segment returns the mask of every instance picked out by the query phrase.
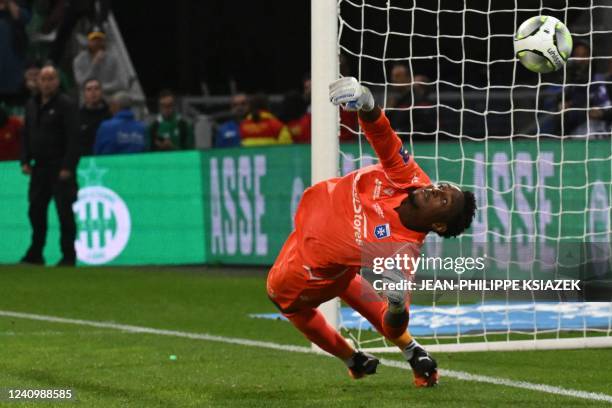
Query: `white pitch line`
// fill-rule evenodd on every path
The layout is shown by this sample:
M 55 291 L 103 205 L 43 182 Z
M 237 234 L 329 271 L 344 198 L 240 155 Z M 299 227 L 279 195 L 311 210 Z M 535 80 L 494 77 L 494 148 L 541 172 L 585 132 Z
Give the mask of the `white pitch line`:
M 293 352 L 323 354 L 308 347 L 286 345 L 270 342 L 220 336 L 201 333 L 194 333 L 170 330 L 166 330 L 107 322 L 92 321 L 51 316 L 0 310 L 0 316 L 49 322 L 93 327 L 117 330 L 125 332 L 150 334 L 233 344 Z M 440 371 L 441 376 L 459 380 L 486 383 L 524 389 L 546 393 L 590 400 L 612 403 L 612 395 L 569 389 L 560 387 L 481 375 L 477 375 L 461 371 L 442 369 Z M 387 366 L 406 370 L 410 370 L 410 366 L 406 363 L 394 360 L 381 359 L 381 364 Z

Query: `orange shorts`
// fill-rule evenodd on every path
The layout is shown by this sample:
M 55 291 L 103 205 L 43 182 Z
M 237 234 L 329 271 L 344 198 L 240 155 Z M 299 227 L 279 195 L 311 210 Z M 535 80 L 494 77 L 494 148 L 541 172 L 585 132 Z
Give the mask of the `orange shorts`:
M 338 296 L 344 292 L 351 281 L 359 271 L 360 267 L 351 267 L 341 266 L 323 269 L 313 269 L 303 262 L 298 249 L 298 241 L 294 231 L 289 237 L 282 248 L 280 253 L 269 272 L 267 280 L 267 291 L 270 298 L 283 313 L 292 313 L 301 309 L 317 307 L 321 304 Z

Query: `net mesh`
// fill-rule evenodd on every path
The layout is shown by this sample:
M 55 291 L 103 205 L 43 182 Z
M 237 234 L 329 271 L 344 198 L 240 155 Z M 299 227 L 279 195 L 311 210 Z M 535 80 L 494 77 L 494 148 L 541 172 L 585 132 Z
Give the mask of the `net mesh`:
M 609 277 L 610 267 L 612 146 L 610 141 L 612 117 L 612 0 L 539 0 L 339 0 L 339 32 L 338 45 L 341 57 L 340 74 L 355 76 L 372 90 L 378 103 L 384 108 L 400 138 L 432 180 L 450 180 L 475 193 L 479 211 L 470 231 L 458 240 L 462 252 L 491 256 L 496 269 L 487 276 L 511 279 L 521 273 L 524 278 L 541 279 L 548 266 L 570 261 L 562 257 L 569 251 L 589 252 L 591 259 L 582 262 L 583 279 Z M 434 341 L 464 342 L 471 337 L 486 341 L 575 336 L 612 335 L 612 303 L 569 303 L 560 295 L 543 302 L 532 293 L 518 302 L 507 293 L 490 297 L 485 291 L 467 296 L 464 292 L 442 296 L 434 291 L 430 298 L 415 301 L 411 313 L 411 329 L 416 336 Z M 567 25 L 574 38 L 574 53 L 565 68 L 555 73 L 538 75 L 523 68 L 513 54 L 513 36 L 520 23 L 535 15 L 552 15 Z M 358 145 L 341 145 L 342 172 L 373 163 L 372 152 L 362 134 L 342 123 L 344 130 L 356 133 Z M 350 311 L 341 312 L 341 325 L 359 346 L 386 345 L 385 340 L 369 332 L 370 325 Z M 444 245 L 430 233 L 426 249 L 443 252 Z M 592 262 L 592 254 L 598 253 L 603 262 Z

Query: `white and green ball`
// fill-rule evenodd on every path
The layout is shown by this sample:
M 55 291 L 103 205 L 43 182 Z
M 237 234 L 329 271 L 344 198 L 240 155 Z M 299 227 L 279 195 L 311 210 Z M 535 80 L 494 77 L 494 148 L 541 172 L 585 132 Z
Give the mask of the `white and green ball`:
M 554 17 L 548 16 L 535 16 L 525 21 L 518 29 L 514 41 L 514 48 L 515 54 L 524 67 L 534 72 L 541 73 L 548 73 L 558 70 L 564 66 L 572 51 L 573 43 L 571 34 L 567 28 L 561 21 Z

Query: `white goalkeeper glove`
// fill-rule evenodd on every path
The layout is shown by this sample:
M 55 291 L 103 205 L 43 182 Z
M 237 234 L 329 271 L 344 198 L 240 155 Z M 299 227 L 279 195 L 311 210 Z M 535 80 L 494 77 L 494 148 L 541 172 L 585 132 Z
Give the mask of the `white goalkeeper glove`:
M 375 102 L 372 94 L 368 88 L 362 85 L 353 77 L 345 77 L 331 83 L 329 87 L 330 93 L 330 101 L 337 106 L 342 106 L 343 109 L 349 111 L 359 111 L 357 110 L 371 111 L 375 106 Z

